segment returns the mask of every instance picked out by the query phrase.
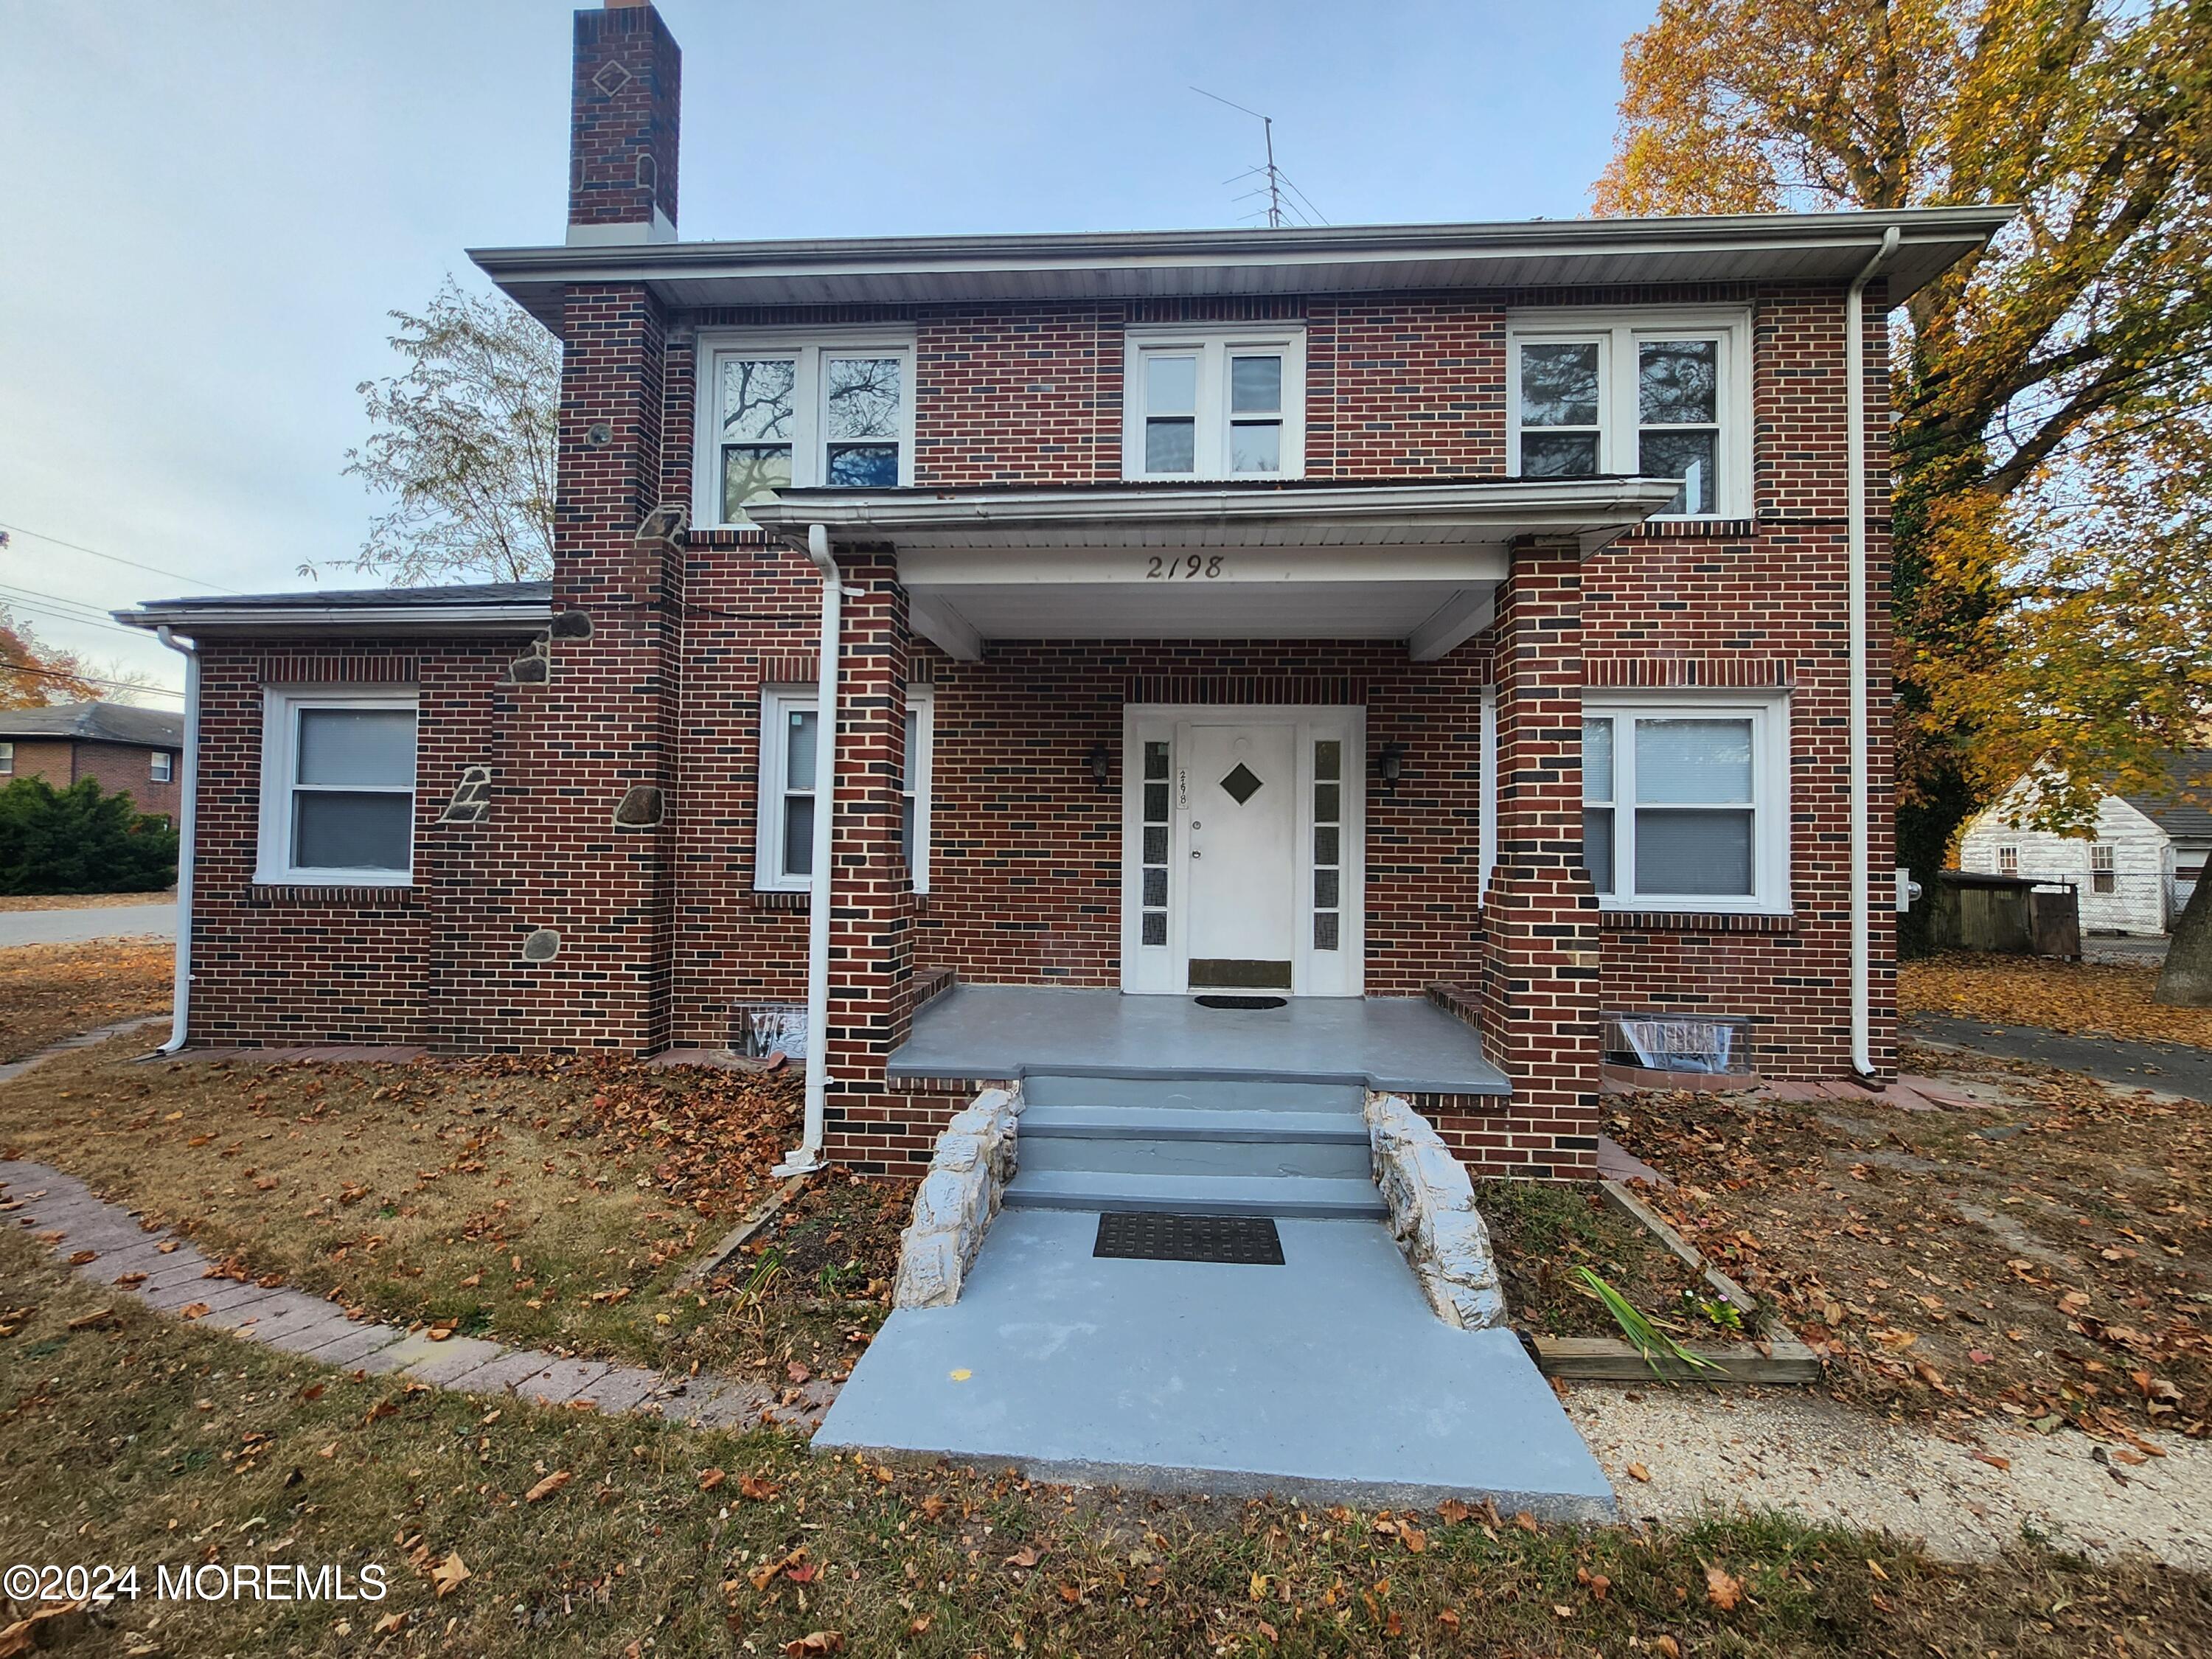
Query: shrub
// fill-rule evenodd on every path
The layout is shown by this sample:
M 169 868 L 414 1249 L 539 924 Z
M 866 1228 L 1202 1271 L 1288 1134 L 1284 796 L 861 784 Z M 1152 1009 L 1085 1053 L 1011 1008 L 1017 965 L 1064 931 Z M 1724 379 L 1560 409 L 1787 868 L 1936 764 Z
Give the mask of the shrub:
M 22 778 L 0 791 L 0 894 L 67 894 L 150 891 L 167 888 L 175 882 L 179 836 L 160 819 L 141 814 L 129 793 L 104 794 L 94 780 L 85 779 L 62 791 L 37 778 Z

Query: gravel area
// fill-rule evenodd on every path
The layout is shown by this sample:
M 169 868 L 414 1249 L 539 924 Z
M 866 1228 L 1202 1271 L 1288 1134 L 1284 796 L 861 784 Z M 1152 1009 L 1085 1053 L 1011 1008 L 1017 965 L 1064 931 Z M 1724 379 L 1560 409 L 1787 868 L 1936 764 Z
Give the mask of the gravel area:
M 2021 1540 L 2024 1531 L 2095 1558 L 2140 1552 L 2175 1567 L 2212 1571 L 2212 1443 L 2152 1436 L 2168 1455 L 2130 1467 L 2115 1451 L 2078 1433 L 1986 1432 L 1978 1443 L 1963 1443 L 1816 1395 L 1574 1384 L 1566 1387 L 1566 1409 L 1615 1486 L 1624 1520 L 1680 1520 L 1716 1510 L 1768 1509 L 1922 1540 L 1931 1554 L 1954 1560 L 1988 1560 Z M 1628 1473 L 1632 1462 L 1649 1473 L 1648 1482 Z M 2001 1469 L 1978 1453 L 2008 1462 Z

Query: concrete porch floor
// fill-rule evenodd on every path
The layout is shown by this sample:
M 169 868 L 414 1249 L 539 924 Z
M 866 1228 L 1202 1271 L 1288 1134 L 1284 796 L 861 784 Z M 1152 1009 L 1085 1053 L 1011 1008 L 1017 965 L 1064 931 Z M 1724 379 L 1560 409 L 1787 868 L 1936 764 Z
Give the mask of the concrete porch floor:
M 1093 1258 L 1096 1212 L 1006 1210 L 997 1218 L 954 1307 L 894 1312 L 856 1367 L 814 1438 L 815 1448 L 1020 1465 L 1032 1478 L 1145 1489 L 1293 1496 L 1374 1505 L 1429 1506 L 1452 1496 L 1562 1520 L 1611 1519 L 1613 1490 L 1545 1382 L 1510 1331 L 1453 1329 L 1434 1317 L 1386 1228 L 1372 1222 L 1280 1220 L 1283 1267 Z
M 1014 1079 L 1037 1073 L 1074 1072 L 1110 1076 L 1171 1075 L 1358 1083 L 1376 1091 L 1504 1097 L 1511 1092 L 1508 1078 L 1486 1058 L 1476 1031 L 1421 998 L 1299 998 L 1273 1010 L 1208 1010 L 1187 995 L 1128 995 L 1109 989 L 962 984 L 927 1003 L 915 1016 L 911 1037 L 887 1061 L 890 1078 Z

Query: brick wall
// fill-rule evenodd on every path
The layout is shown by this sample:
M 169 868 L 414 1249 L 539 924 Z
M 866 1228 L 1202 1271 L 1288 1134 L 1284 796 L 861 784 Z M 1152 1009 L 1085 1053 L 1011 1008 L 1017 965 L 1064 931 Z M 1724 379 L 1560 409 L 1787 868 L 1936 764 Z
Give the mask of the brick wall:
M 1118 978 L 1118 791 L 1096 788 L 1085 757 L 1100 739 L 1118 757 L 1123 702 L 1352 702 L 1368 708 L 1370 746 L 1407 745 L 1398 795 L 1369 791 L 1369 986 L 1410 994 L 1441 981 L 1481 984 L 1493 1044 L 1525 1082 L 1515 1121 L 1481 1103 L 1437 1103 L 1448 1136 L 1485 1167 L 1581 1166 L 1595 1012 L 1686 1008 L 1748 1016 L 1758 1062 L 1782 1075 L 1834 1075 L 1847 1061 L 1840 291 L 1778 288 L 1756 296 L 1756 519 L 1633 537 L 1587 561 L 1524 554 L 1495 629 L 1437 664 L 1412 665 L 1396 647 L 1328 641 L 998 645 L 981 664 L 954 663 L 906 636 L 902 595 L 886 562 L 849 563 L 845 797 L 837 820 L 834 1118 L 851 1152 L 886 1166 L 912 1158 L 964 1087 L 883 1089 L 880 1060 L 904 1030 L 915 969 L 949 964 L 970 977 L 1110 986 Z M 907 320 L 916 329 L 919 483 L 1048 483 L 1119 477 L 1122 337 L 1130 324 L 1209 317 L 1303 318 L 1309 330 L 1309 473 L 1344 478 L 1493 474 L 1504 459 L 1504 319 L 1508 303 L 1745 298 L 1743 289 L 915 309 L 804 307 L 663 319 L 642 290 L 605 288 L 570 295 L 558 607 L 590 618 L 590 641 L 556 640 L 544 686 L 501 684 L 513 645 L 403 649 L 426 682 L 426 779 L 476 753 L 501 769 L 493 823 L 464 836 L 423 823 L 447 887 L 399 898 L 261 897 L 251 939 L 232 871 L 232 951 L 203 969 L 229 1041 L 298 1036 L 307 1008 L 319 1037 L 428 1031 L 465 1046 L 719 1044 L 736 1006 L 804 995 L 805 896 L 753 892 L 761 687 L 814 679 L 820 583 L 805 558 L 749 533 L 698 532 L 675 544 L 636 534 L 655 504 L 689 500 L 692 460 L 692 341 L 698 327 Z M 1596 920 L 1577 889 L 1579 693 L 1583 685 L 1784 686 L 1790 697 L 1795 916 L 1780 924 L 1648 916 Z M 918 678 L 937 688 L 933 893 L 913 896 L 896 848 L 904 691 Z M 1501 896 L 1487 918 L 1475 906 L 1480 684 L 1494 672 L 1505 695 Z M 1885 496 L 1874 493 L 1875 869 L 1888 864 Z M 350 942 L 347 1001 L 280 986 L 283 963 L 332 929 Z M 612 831 L 607 814 L 635 784 L 669 788 L 670 819 L 653 834 Z M 1893 1053 L 1887 915 L 1875 912 L 1877 1057 Z M 1878 306 L 1869 308 L 1870 453 L 1886 429 Z M 251 659 L 210 654 L 210 708 L 251 690 Z M 556 963 L 523 969 L 518 941 L 539 927 L 562 935 Z M 239 752 L 225 787 L 241 788 L 258 754 Z M 1545 1009 L 1542 1042 L 1507 1035 Z M 389 951 L 381 969 L 361 967 L 365 944 Z
M 181 757 L 173 750 L 171 781 L 157 784 L 150 777 L 150 750 L 138 745 L 69 739 L 15 738 L 15 768 L 12 775 L 0 778 L 0 787 L 16 778 L 38 777 L 60 789 L 86 777 L 94 780 L 105 793 L 128 793 L 141 812 L 174 817 L 179 809 L 177 775 L 181 767 Z
M 650 5 L 578 10 L 574 18 L 571 158 L 568 222 L 573 226 L 650 225 L 657 210 L 672 228 L 677 222 L 681 53 L 665 25 Z

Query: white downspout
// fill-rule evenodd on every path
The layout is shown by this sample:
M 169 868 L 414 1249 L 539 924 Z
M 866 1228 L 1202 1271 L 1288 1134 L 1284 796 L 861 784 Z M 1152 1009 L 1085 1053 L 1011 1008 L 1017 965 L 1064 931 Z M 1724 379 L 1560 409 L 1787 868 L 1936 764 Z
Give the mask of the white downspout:
M 827 1077 L 826 1055 L 831 904 L 831 850 L 837 759 L 838 680 L 842 621 L 842 585 L 825 526 L 817 524 L 809 527 L 807 552 L 822 575 L 823 590 L 818 678 L 815 782 L 809 907 L 806 1054 L 802 1143 L 772 1172 L 780 1178 L 809 1172 L 822 1166 Z
M 155 629 L 159 642 L 185 658 L 185 725 L 180 793 L 176 939 L 171 1036 L 155 1052 L 174 1054 L 187 1044 L 189 1025 L 200 708 L 201 662 L 195 646 L 179 642 L 167 625 Z
M 1850 1004 L 1852 1066 L 1862 1078 L 1873 1078 L 1876 1070 L 1871 1053 L 1871 976 L 1869 768 L 1865 385 L 1863 308 L 1863 289 L 1899 246 L 1900 232 L 1893 224 L 1884 231 L 1880 247 L 1847 289 L 1845 306 L 1847 451 L 1849 752 L 1850 899 Z

